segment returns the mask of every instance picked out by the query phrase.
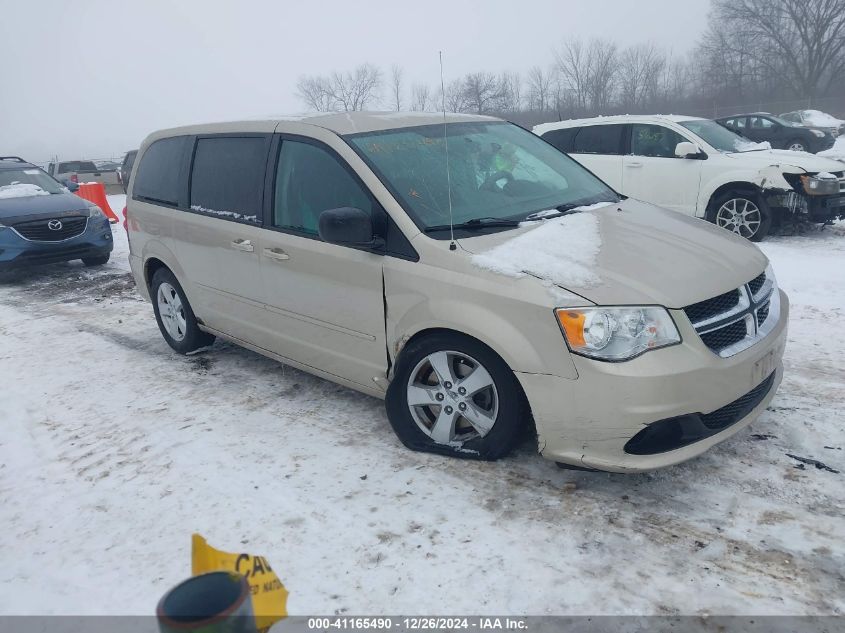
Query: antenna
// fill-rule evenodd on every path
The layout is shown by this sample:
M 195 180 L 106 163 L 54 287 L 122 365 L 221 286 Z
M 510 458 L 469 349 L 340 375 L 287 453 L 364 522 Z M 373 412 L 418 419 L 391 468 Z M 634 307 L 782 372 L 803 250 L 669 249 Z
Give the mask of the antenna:
M 444 139 L 448 197 L 450 234 L 450 242 L 449 249 L 453 251 L 456 250 L 456 244 L 454 240 L 453 215 L 452 207 L 451 184 L 449 162 L 448 140 L 447 127 L 446 101 L 445 86 L 443 68 L 442 51 L 439 51 L 441 85 L 442 103 L 444 130 Z

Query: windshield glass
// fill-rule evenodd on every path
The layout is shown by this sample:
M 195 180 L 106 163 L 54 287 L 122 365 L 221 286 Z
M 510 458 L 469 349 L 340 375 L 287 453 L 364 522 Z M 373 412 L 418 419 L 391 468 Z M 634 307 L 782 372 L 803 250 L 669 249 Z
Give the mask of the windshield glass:
M 522 220 L 529 214 L 558 207 L 618 200 L 618 195 L 577 163 L 530 132 L 506 122 L 473 122 L 446 124 L 453 219 L 456 224 L 479 218 L 490 220 Z M 352 135 L 345 137 L 375 171 L 421 229 L 449 224 L 449 189 L 447 181 L 444 126 L 439 124 Z
M 711 120 L 701 119 L 681 121 L 680 125 L 694 133 L 715 149 L 721 152 L 730 153 L 764 149 L 759 145 L 727 129 L 721 125 Z
M 40 195 L 65 193 L 66 189 L 58 182 L 41 170 L 36 168 L 22 168 L 20 169 L 6 169 L 0 170 L 0 198 L 7 197 L 24 197 L 30 195 Z

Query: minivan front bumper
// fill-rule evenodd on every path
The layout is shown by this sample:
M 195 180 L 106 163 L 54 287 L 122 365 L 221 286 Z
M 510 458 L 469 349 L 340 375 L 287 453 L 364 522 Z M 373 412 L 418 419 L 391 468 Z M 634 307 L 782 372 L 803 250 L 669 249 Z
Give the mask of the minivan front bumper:
M 786 341 L 789 305 L 786 295 L 780 290 L 780 317 L 772 331 L 753 346 L 729 358 L 721 358 L 705 346 L 682 312 L 674 316 L 682 337 L 682 344 L 647 353 L 628 362 L 610 363 L 573 356 L 578 374 L 577 380 L 542 374 L 517 373 L 532 409 L 539 437 L 540 451 L 544 457 L 570 465 L 616 472 L 640 472 L 677 464 L 694 457 L 733 435 L 753 421 L 771 401 L 782 379 L 782 358 Z

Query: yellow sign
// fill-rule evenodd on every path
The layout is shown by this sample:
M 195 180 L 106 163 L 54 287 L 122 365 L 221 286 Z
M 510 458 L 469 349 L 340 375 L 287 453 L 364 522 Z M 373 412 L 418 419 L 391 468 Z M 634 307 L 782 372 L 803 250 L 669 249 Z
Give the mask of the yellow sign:
M 265 630 L 287 616 L 286 605 L 288 592 L 265 558 L 242 553 L 236 554 L 220 551 L 210 546 L 202 536 L 195 533 L 192 537 L 192 574 L 197 575 L 214 571 L 233 571 L 244 576 L 250 587 L 256 625 L 259 630 Z

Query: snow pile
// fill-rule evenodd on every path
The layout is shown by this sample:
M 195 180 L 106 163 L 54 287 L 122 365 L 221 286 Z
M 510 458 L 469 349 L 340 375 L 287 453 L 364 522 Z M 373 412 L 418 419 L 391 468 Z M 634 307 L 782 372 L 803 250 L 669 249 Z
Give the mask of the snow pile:
M 599 284 L 600 280 L 594 272 L 597 257 L 601 247 L 598 217 L 590 213 L 577 213 L 547 220 L 501 244 L 485 252 L 474 255 L 472 260 L 475 265 L 494 272 L 512 277 L 535 276 L 561 286 L 583 288 Z
M 50 195 L 49 193 L 37 185 L 24 183 L 15 182 L 11 184 L 0 186 L 0 199 L 27 197 L 42 195 Z
M 841 136 L 836 139 L 835 145 L 831 149 L 819 152 L 817 155 L 845 162 L 845 136 Z
M 741 152 L 760 150 L 768 150 L 772 149 L 770 142 L 756 142 L 737 139 L 734 144 L 736 151 Z
M 811 126 L 820 127 L 835 128 L 845 124 L 845 121 L 841 120 L 821 111 L 815 110 L 806 110 L 802 112 L 805 123 Z
M 235 219 L 254 223 L 258 221 L 257 215 L 249 215 L 249 216 L 236 212 L 221 210 L 216 210 L 203 207 L 199 205 L 192 205 L 191 209 L 198 212 L 224 217 L 229 217 Z

